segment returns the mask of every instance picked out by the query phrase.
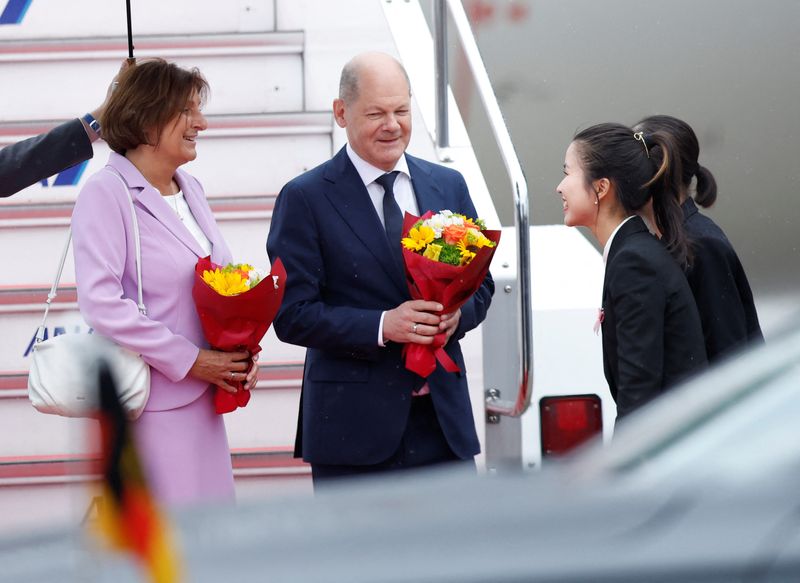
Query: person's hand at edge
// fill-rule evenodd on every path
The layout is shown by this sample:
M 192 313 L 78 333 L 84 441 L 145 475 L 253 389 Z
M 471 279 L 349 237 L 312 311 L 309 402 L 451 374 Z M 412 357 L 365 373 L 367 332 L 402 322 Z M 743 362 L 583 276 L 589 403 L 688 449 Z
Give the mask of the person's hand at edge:
M 118 79 L 121 73 L 128 69 L 132 64 L 130 59 L 125 59 L 120 66 L 118 71 L 113 78 L 107 89 L 105 98 L 101 105 L 90 112 L 91 116 L 98 120 L 102 119 L 106 106 L 110 98 L 118 83 Z M 81 119 L 81 121 L 91 141 L 93 142 L 102 137 L 94 131 L 86 122 L 85 120 Z

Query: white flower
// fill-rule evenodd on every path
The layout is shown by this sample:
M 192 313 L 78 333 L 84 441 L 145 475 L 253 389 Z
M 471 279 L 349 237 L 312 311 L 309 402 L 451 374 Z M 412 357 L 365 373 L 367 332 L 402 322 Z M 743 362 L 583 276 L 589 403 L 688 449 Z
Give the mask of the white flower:
M 437 214 L 424 221 L 425 225 L 433 229 L 435 234 L 435 238 L 441 238 L 443 230 L 445 226 L 444 222 L 444 218 L 441 214 Z
M 432 216 L 424 221 L 423 225 L 430 227 L 434 230 L 435 238 L 442 238 L 444 229 L 448 226 L 453 225 L 464 225 L 464 218 L 455 214 L 449 210 L 442 210 L 442 211 Z
M 248 272 L 248 278 L 249 288 L 251 289 L 257 285 L 267 274 L 266 270 L 258 268 L 254 268 Z

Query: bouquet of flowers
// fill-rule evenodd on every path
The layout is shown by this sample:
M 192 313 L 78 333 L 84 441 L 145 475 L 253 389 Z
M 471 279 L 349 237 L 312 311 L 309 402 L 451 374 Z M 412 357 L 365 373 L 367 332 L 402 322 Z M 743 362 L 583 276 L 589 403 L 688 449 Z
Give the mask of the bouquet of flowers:
M 442 313 L 450 313 L 461 307 L 480 287 L 488 271 L 490 262 L 500 238 L 501 231 L 487 230 L 484 222 L 479 219 L 474 219 L 446 210 L 435 213 L 429 211 L 420 218 L 406 213 L 402 230 L 406 235 L 401 241 L 407 281 L 412 298 L 439 302 L 444 308 Z M 444 350 L 446 335 L 442 333 L 435 336 L 432 345 L 408 344 L 404 347 L 405 367 L 423 377 L 429 376 L 435 370 L 437 359 L 448 372 L 458 372 L 459 368 Z
M 195 270 L 195 280 L 192 293 L 206 339 L 213 349 L 225 351 L 248 351 L 252 357 L 261 351 L 260 343 L 278 312 L 283 296 L 286 278 L 286 272 L 280 259 L 275 260 L 270 274 L 246 264 L 232 264 L 221 266 L 212 263 L 209 256 L 198 260 Z M 242 389 L 242 383 L 238 383 L 237 391 L 234 395 L 217 387 L 215 395 L 215 410 L 219 414 L 230 412 L 247 404 L 251 393 Z

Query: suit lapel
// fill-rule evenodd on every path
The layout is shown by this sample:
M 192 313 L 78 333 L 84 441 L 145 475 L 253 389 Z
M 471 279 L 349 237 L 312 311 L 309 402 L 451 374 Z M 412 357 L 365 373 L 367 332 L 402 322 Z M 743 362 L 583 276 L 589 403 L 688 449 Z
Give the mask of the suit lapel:
M 638 216 L 634 216 L 619 228 L 612 241 L 606 261 L 602 298 L 602 307 L 605 312 L 607 300 L 607 284 L 609 275 L 609 271 L 612 267 L 613 260 L 620 250 L 625 244 L 626 239 L 632 235 L 639 232 L 649 232 L 643 220 Z
M 398 288 L 404 293 L 408 293 L 404 275 L 400 270 L 392 256 L 383 226 L 376 212 L 368 192 L 357 171 L 347 156 L 346 149 L 342 148 L 332 160 L 323 177 L 331 184 L 329 188 L 324 189 L 324 194 L 332 206 L 347 224 L 352 232 L 374 256 L 382 268 Z
M 418 209 L 421 215 L 428 211 L 438 212 L 447 208 L 443 193 L 439 185 L 432 179 L 430 169 L 427 165 L 422 164 L 419 160 L 406 154 L 406 158 L 411 176 L 412 185 L 417 202 Z M 447 209 L 459 213 L 462 209 Z
M 129 188 L 134 202 L 139 204 L 177 239 L 196 255 L 200 257 L 206 256 L 195 239 L 183 224 L 169 204 L 157 190 L 151 186 L 134 165 L 122 155 L 112 153 L 108 163 L 121 174 Z M 197 206 L 197 202 L 192 208 L 190 200 L 192 189 L 186 187 L 186 181 L 177 172 L 178 182 L 193 212 Z M 209 228 L 197 220 L 207 235 Z
M 143 207 L 163 226 L 177 239 L 182 243 L 198 257 L 205 256 L 205 254 L 195 239 L 183 224 L 168 203 L 156 189 L 149 185 L 140 192 L 138 200 Z
M 204 201 L 204 194 L 196 188 L 187 175 L 180 170 L 177 170 L 175 177 L 182 191 L 192 213 L 199 226 L 212 245 L 212 261 L 219 264 L 223 261 L 221 255 L 226 247 L 217 226 L 209 207 Z M 193 236 L 190 233 L 191 238 L 199 252 L 198 257 L 204 257 L 205 253 L 199 246 Z M 183 230 L 188 231 L 185 227 Z

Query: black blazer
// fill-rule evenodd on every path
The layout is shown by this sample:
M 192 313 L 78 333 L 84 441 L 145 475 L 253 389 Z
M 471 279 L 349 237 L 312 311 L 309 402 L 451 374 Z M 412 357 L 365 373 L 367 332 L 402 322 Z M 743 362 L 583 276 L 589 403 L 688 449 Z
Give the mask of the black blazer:
M 618 416 L 622 417 L 661 393 L 707 363 L 700 320 L 692 294 L 683 272 L 661 243 L 649 233 L 642 219 L 637 216 L 626 222 L 615 235 L 607 259 L 602 299 L 603 311 L 602 331 L 604 369 L 611 393 L 617 404 Z
M 289 182 L 280 193 L 276 201 L 266 247 L 273 262 L 279 256 L 287 269 L 287 283 L 282 305 L 273 326 L 280 340 L 307 347 L 295 454 L 314 464 L 367 465 L 383 462 L 397 449 L 407 424 L 413 389 L 420 387 L 419 377 L 404 368 L 401 344 L 378 345 L 378 332 L 381 313 L 411 299 L 402 269 L 393 259 L 385 232 L 360 176 L 343 148 L 331 160 Z M 488 275 L 482 286 L 463 307 L 459 327 L 444 348 L 461 369 L 461 373 L 447 373 L 440 365 L 428 379 L 433 404 L 444 435 L 454 453 L 462 459 L 472 457 L 479 449 L 459 340 L 485 318 L 495 286 Z M 406 155 L 419 211 L 450 209 L 474 218 L 476 213 L 463 178 L 459 172 Z
M 76 118 L 54 128 L 50 132 L 9 145 L 0 150 L 0 197 L 7 197 L 41 180 L 58 173 L 67 168 L 91 158 L 93 154 L 91 142 L 80 120 Z
M 721 229 L 710 218 L 699 213 L 694 201 L 689 197 L 682 205 L 685 229 L 691 240 L 694 257 L 691 267 L 687 271 L 687 279 L 692 290 L 700 315 L 708 358 L 712 362 L 749 342 L 763 342 L 763 335 L 761 331 L 751 289 L 742 265 L 733 247 Z

